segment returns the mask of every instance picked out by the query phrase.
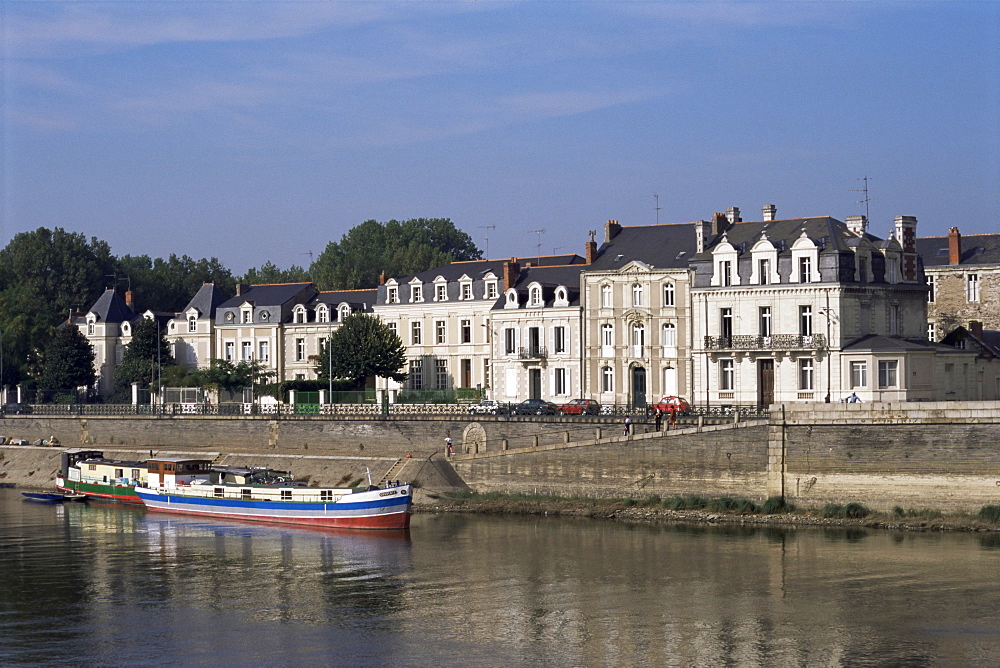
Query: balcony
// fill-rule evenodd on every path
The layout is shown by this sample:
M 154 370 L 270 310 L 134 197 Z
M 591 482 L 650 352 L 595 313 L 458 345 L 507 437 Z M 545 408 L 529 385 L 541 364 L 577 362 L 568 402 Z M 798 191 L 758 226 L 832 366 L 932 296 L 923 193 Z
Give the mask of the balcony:
M 765 337 L 753 335 L 739 335 L 728 337 L 721 337 L 705 336 L 705 349 L 712 350 L 730 350 L 753 351 L 776 350 L 807 350 L 822 349 L 826 347 L 825 335 L 815 334 L 811 336 L 780 334 Z
M 546 349 L 542 346 L 530 346 L 528 347 L 522 347 L 518 349 L 518 358 L 521 360 L 545 360 L 547 356 Z

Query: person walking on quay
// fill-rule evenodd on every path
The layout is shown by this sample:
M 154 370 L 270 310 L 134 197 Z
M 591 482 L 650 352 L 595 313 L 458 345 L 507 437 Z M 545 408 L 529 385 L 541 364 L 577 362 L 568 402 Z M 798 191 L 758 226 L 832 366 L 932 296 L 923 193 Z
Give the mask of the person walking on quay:
M 623 433 L 624 436 L 629 436 L 631 431 L 632 420 L 630 416 L 627 416 L 624 422 L 624 426 Z
M 660 408 L 656 408 L 654 415 L 654 421 L 655 429 L 658 433 L 661 429 L 662 421 L 663 414 Z
M 669 416 L 669 424 L 668 429 L 676 429 L 676 415 L 677 411 L 675 405 L 668 406 Z
M 445 440 L 446 450 L 448 455 L 450 456 L 455 454 L 453 446 L 453 442 L 451 436 L 446 436 Z

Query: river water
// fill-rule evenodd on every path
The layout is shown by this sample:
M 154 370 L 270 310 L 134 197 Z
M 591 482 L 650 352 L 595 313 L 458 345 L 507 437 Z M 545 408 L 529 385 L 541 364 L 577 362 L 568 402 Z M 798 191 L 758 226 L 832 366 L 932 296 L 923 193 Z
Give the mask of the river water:
M 113 504 L 40 504 L 22 500 L 17 490 L 0 488 L 0 665 L 95 666 L 732 666 L 1000 665 L 1000 534 L 898 533 L 871 530 L 757 529 L 698 526 L 633 526 L 595 520 L 416 514 L 409 533 L 344 533 L 181 518 Z

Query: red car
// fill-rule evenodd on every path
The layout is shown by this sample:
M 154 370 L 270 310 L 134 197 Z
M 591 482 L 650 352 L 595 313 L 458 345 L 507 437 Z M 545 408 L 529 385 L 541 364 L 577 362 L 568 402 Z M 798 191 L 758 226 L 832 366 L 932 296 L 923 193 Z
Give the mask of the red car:
M 575 400 L 557 407 L 557 415 L 599 415 L 601 410 L 601 406 L 597 401 L 590 399 L 575 399 Z
M 660 401 L 650 406 L 652 410 L 660 409 L 665 414 L 673 411 L 678 414 L 685 414 L 689 412 L 691 407 L 689 403 L 683 398 L 676 396 L 663 396 Z

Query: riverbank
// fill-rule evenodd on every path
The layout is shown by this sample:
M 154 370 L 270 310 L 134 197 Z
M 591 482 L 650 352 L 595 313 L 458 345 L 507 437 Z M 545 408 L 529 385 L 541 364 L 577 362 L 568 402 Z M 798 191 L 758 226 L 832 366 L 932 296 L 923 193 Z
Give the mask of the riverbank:
M 537 498 L 533 499 L 491 495 L 487 498 L 480 498 L 475 495 L 440 496 L 431 503 L 413 507 L 416 513 L 461 513 L 503 515 L 531 515 L 591 519 L 631 523 L 662 524 L 693 524 L 765 527 L 823 527 L 864 528 L 919 532 L 936 531 L 977 532 L 1000 532 L 1000 524 L 984 521 L 972 515 L 962 514 L 943 515 L 932 510 L 912 511 L 904 511 L 904 515 L 870 512 L 866 517 L 823 517 L 820 510 L 794 510 L 772 514 L 725 512 L 700 509 L 675 510 L 657 505 L 634 504 L 630 500 Z

